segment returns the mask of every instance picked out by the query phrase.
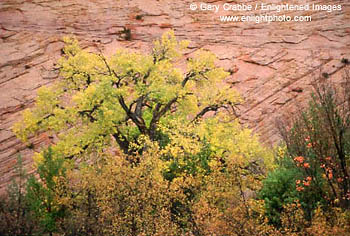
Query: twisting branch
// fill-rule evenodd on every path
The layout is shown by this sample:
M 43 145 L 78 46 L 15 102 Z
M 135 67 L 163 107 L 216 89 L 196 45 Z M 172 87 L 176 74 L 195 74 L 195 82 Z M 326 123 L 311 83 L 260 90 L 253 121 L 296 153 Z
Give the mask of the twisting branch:
M 86 115 L 90 120 L 92 122 L 96 121 L 96 117 L 95 119 L 92 115 L 93 111 L 94 112 L 102 105 L 100 104 L 95 104 L 92 109 L 88 110 L 86 110 L 78 111 L 79 114 L 83 116 L 84 115 Z M 100 102 L 103 103 L 103 101 Z
M 212 111 L 216 111 L 224 106 L 220 106 L 216 104 L 215 105 L 211 105 L 206 107 L 199 112 L 191 122 L 192 123 L 196 121 L 202 117 L 208 112 Z
M 133 121 L 140 131 L 140 132 L 144 134 L 148 133 L 148 131 L 145 123 L 142 117 L 137 117 L 128 107 L 125 103 L 123 96 L 118 96 L 118 99 L 119 103 L 123 109 L 126 113 L 129 118 Z
M 186 83 L 196 74 L 192 71 L 191 71 L 187 73 L 183 81 L 182 82 L 182 87 L 185 87 Z
M 233 104 L 229 102 L 228 103 L 222 104 L 216 104 L 210 105 L 202 109 L 195 117 L 191 122 L 192 123 L 203 117 L 205 114 L 211 111 L 217 112 L 219 109 L 223 108 L 227 110 L 229 110 L 230 107 L 232 111 L 237 118 L 237 116 L 234 105 L 240 105 L 237 103 L 238 104 Z
M 143 95 L 139 97 L 136 101 L 136 105 L 134 114 L 135 114 L 137 118 L 141 119 L 142 117 L 142 108 L 144 104 L 144 101 L 147 96 L 148 95 Z
M 205 69 L 199 72 L 189 71 L 186 75 L 183 81 L 182 82 L 182 87 L 185 87 L 186 83 L 197 75 L 201 75 L 204 79 L 209 80 L 209 78 L 204 74 L 210 71 L 212 69 L 208 68 L 205 68 Z
M 107 69 L 109 74 L 111 75 L 109 76 L 113 76 L 118 79 L 118 82 L 114 84 L 117 86 L 118 89 L 120 86 L 121 80 L 124 78 L 120 76 L 113 70 L 112 70 L 108 63 L 106 59 L 102 54 L 103 53 L 99 54 L 100 59 L 101 58 L 105 65 Z

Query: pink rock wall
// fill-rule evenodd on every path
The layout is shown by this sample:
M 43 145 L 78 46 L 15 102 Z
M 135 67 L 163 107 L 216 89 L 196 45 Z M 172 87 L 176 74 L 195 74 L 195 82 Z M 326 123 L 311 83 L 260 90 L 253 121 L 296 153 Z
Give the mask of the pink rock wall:
M 279 139 L 274 124 L 275 118 L 281 115 L 288 115 L 298 110 L 309 94 L 311 81 L 322 72 L 328 73 L 332 79 L 339 78 L 345 66 L 340 59 L 345 58 L 350 59 L 350 2 L 346 0 L 296 0 L 284 1 L 293 4 L 342 4 L 342 10 L 330 12 L 320 11 L 309 11 L 301 14 L 312 16 L 312 22 L 290 22 L 254 23 L 220 22 L 219 17 L 224 11 L 216 13 L 201 11 L 191 11 L 189 7 L 192 1 L 184 0 L 178 1 L 166 0 L 72 0 L 0 0 L 0 190 L 8 183 L 13 173 L 16 156 L 21 152 L 26 164 L 30 163 L 33 150 L 28 148 L 17 139 L 11 131 L 11 126 L 19 119 L 21 111 L 33 104 L 37 88 L 52 83 L 57 77 L 55 62 L 61 56 L 62 36 L 71 34 L 77 36 L 84 47 L 98 47 L 108 54 L 112 53 L 117 47 L 126 47 L 147 50 L 153 40 L 169 29 L 173 29 L 179 38 L 191 41 L 191 51 L 201 48 L 211 49 L 218 57 L 220 65 L 235 72 L 229 80 L 241 93 L 247 103 L 240 107 L 239 115 L 243 123 L 254 129 L 260 135 L 262 141 L 269 144 L 276 143 Z M 44 133 L 41 137 L 31 140 L 34 145 L 34 150 L 38 150 L 47 139 Z M 247 0 L 246 4 L 260 3 L 265 1 Z M 223 5 L 224 1 L 202 1 Z M 266 0 L 266 3 L 282 3 L 278 0 Z M 287 14 L 293 16 L 301 13 L 293 11 Z M 125 29 L 130 29 L 130 37 L 125 33 Z

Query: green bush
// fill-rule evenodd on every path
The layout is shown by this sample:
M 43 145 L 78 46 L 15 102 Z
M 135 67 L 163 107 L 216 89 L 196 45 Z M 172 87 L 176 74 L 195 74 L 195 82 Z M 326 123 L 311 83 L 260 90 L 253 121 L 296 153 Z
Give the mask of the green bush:
M 303 183 L 307 184 L 306 180 L 308 177 L 300 168 L 296 166 L 291 158 L 287 157 L 283 157 L 278 166 L 274 171 L 270 172 L 265 180 L 263 180 L 263 186 L 258 195 L 259 198 L 264 200 L 265 204 L 265 211 L 270 223 L 278 227 L 282 226 L 280 218 L 285 206 L 295 202 L 299 202 L 307 219 L 311 219 L 312 212 L 318 205 L 322 203 L 322 196 L 317 192 L 318 188 L 312 183 L 306 187 Z

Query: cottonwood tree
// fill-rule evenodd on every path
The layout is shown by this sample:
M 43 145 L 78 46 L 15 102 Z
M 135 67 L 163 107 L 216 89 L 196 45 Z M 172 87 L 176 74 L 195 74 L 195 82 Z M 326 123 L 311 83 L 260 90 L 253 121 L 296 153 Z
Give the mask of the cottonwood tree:
M 101 227 L 107 230 L 106 235 L 137 235 L 141 233 L 158 235 L 174 235 L 178 230 L 197 235 L 211 230 L 201 229 L 202 220 L 200 216 L 204 211 L 209 217 L 213 209 L 219 218 L 214 224 L 230 219 L 236 209 L 242 209 L 248 216 L 247 190 L 255 191 L 264 173 L 264 162 L 270 160 L 271 155 L 258 141 L 251 131 L 241 126 L 235 116 L 236 105 L 242 101 L 237 92 L 224 81 L 229 74 L 215 65 L 216 58 L 211 52 L 200 50 L 187 60 L 183 60 L 183 51 L 188 43 L 184 41 L 178 42 L 172 31 L 164 34 L 160 40 L 154 42 L 151 52 L 147 54 L 125 50 L 118 50 L 115 55 L 107 58 L 100 53 L 92 53 L 80 48 L 76 40 L 66 38 L 65 57 L 59 61 L 61 78 L 53 87 L 43 87 L 39 91 L 35 106 L 23 112 L 23 119 L 14 126 L 14 131 L 23 141 L 42 132 L 47 132 L 54 137 L 55 142 L 52 146 L 53 160 L 72 159 L 99 157 L 102 161 L 88 167 L 85 175 L 83 166 L 92 161 L 81 161 L 80 168 L 68 171 L 75 174 L 59 187 L 58 201 L 70 209 L 73 221 L 80 225 L 63 227 L 69 231 L 68 235 L 75 235 L 79 232 L 85 235 L 93 235 Z M 36 160 L 38 164 L 45 163 L 44 155 L 39 153 Z M 200 210 L 208 201 L 212 201 L 209 209 Z M 100 225 L 84 227 L 98 220 Z M 113 155 L 109 150 L 122 150 Z M 216 197 L 216 190 L 223 192 Z M 247 223 L 242 222 L 242 228 Z
M 25 142 L 29 137 L 46 131 L 58 137 L 57 141 L 53 147 L 54 151 L 67 158 L 72 158 L 94 152 L 101 153 L 115 141 L 123 152 L 129 154 L 144 148 L 140 142 L 140 137 L 146 137 L 153 141 L 157 141 L 163 146 L 169 145 L 169 136 L 176 130 L 182 129 L 180 138 L 199 139 L 188 133 L 189 127 L 193 130 L 210 111 L 212 117 L 224 110 L 228 114 L 234 114 L 235 106 L 242 101 L 237 92 L 233 90 L 223 81 L 229 74 L 215 65 L 216 58 L 211 52 L 200 50 L 186 62 L 186 67 L 183 71 L 178 66 L 188 42 L 184 41 L 178 42 L 175 37 L 174 32 L 170 31 L 163 35 L 161 39 L 154 42 L 152 51 L 147 54 L 125 50 L 119 50 L 112 56 L 107 58 L 101 53 L 92 53 L 80 48 L 76 40 L 66 38 L 65 55 L 59 62 L 61 79 L 52 87 L 42 87 L 38 92 L 38 96 L 34 108 L 24 111 L 22 120 L 14 126 L 14 132 Z

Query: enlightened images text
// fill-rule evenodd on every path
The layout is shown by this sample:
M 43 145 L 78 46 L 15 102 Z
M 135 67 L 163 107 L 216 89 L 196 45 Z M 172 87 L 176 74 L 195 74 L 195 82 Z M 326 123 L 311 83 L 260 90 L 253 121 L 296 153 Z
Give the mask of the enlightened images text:
M 225 3 L 221 5 L 219 4 L 204 3 L 200 3 L 199 10 L 206 11 L 211 11 L 217 13 L 221 8 L 225 11 L 250 11 L 254 10 L 269 11 L 275 11 L 279 12 L 284 11 L 325 11 L 329 12 L 336 11 L 342 11 L 342 5 L 338 4 L 331 5 L 311 4 L 304 4 L 299 5 L 287 4 L 269 4 L 265 3 L 249 4 L 235 4 Z

